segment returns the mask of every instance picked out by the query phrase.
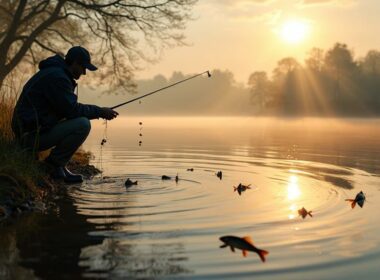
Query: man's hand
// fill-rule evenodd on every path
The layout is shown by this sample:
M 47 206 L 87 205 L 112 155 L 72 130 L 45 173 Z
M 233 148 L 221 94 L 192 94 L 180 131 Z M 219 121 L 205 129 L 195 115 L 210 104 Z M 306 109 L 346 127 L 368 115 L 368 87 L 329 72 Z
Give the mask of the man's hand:
M 107 120 L 111 120 L 117 117 L 118 115 L 118 113 L 112 109 L 111 108 L 103 107 L 102 109 L 101 107 L 100 117 Z

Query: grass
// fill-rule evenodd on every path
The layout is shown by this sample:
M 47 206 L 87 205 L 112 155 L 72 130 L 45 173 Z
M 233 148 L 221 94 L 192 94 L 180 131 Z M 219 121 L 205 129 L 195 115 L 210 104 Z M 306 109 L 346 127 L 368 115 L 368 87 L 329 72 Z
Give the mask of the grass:
M 11 120 L 14 108 L 17 98 L 17 88 L 14 83 L 9 84 L 9 79 L 0 92 L 0 205 L 9 204 L 18 205 L 30 197 L 42 196 L 42 191 L 38 186 L 38 184 L 43 178 L 46 175 L 39 165 L 37 161 L 35 161 L 31 154 L 27 152 L 18 145 L 15 140 L 11 128 Z

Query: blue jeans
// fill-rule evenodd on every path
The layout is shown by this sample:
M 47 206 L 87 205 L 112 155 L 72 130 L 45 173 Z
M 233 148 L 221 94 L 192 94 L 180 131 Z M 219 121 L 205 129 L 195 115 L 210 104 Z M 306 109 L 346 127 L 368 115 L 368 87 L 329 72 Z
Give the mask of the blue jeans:
M 85 117 L 80 117 L 78 118 L 61 121 L 48 131 L 40 134 L 34 133 L 30 133 L 24 136 L 23 142 L 26 147 L 35 151 L 41 151 L 53 148 L 47 159 L 51 163 L 57 166 L 65 166 L 76 151 L 86 139 L 91 129 L 90 121 Z

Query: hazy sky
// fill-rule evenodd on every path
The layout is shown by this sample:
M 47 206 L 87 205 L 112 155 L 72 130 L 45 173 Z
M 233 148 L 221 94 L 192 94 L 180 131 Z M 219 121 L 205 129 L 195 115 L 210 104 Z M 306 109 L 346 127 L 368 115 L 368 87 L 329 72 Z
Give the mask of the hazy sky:
M 160 73 L 168 77 L 174 71 L 181 71 L 185 73 L 197 73 L 209 69 L 231 70 L 235 75 L 237 81 L 246 83 L 250 74 L 257 70 L 271 71 L 275 66 L 278 60 L 287 56 L 292 56 L 302 62 L 308 51 L 313 47 L 318 47 L 325 50 L 330 48 L 337 42 L 346 43 L 354 52 L 356 58 L 364 56 L 369 49 L 380 49 L 380 0 L 374 0 L 207 0 L 199 0 L 194 9 L 194 21 L 189 22 L 187 28 L 184 32 L 190 46 L 167 49 L 158 63 L 137 74 L 137 78 L 150 78 Z

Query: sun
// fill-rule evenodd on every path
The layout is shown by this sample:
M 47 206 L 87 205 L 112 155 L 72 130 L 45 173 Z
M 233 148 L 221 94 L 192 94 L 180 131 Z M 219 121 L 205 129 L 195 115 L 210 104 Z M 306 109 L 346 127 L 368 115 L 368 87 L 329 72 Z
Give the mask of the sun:
M 290 20 L 283 23 L 280 30 L 280 35 L 283 40 L 288 43 L 292 44 L 296 44 L 301 42 L 305 40 L 309 34 L 310 32 L 310 28 L 309 24 L 305 21 L 297 20 Z

